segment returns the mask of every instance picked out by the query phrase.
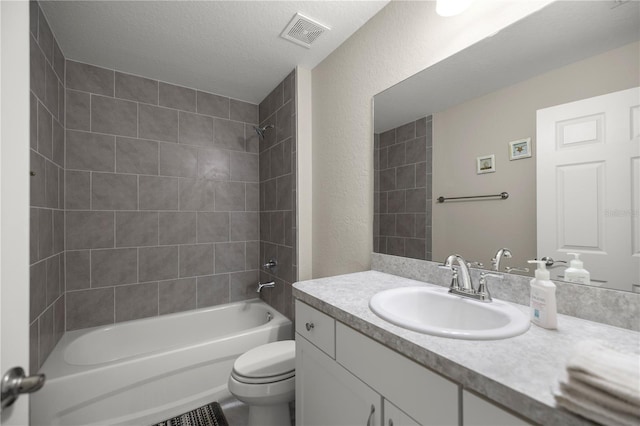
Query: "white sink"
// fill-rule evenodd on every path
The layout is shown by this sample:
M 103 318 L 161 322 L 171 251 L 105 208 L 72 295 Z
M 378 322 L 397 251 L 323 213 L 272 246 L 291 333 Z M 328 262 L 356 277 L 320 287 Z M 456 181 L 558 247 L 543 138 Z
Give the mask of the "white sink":
M 402 287 L 379 292 L 372 297 L 369 303 L 370 309 L 381 318 L 398 326 L 422 333 L 458 339 L 481 340 L 503 339 L 519 335 L 528 330 L 530 325 L 529 318 L 515 307 L 495 299 L 490 304 L 448 294 L 448 288 L 414 287 Z

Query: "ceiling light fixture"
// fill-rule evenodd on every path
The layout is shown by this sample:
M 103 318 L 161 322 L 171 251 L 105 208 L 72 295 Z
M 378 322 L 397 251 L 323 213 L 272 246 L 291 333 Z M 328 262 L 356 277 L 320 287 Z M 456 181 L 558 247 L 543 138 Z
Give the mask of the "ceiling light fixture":
M 437 0 L 436 7 L 436 11 L 438 15 L 445 17 L 449 17 L 454 16 L 460 14 L 466 10 L 471 4 L 473 0 Z

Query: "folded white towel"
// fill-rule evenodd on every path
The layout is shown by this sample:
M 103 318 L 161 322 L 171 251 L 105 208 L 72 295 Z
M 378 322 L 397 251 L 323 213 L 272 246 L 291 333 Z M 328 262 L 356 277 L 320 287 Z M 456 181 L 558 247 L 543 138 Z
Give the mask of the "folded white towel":
M 638 417 L 625 415 L 616 413 L 609 410 L 603 409 L 599 406 L 581 397 L 576 397 L 569 393 L 564 392 L 555 394 L 556 402 L 561 406 L 574 413 L 603 425 L 612 426 L 637 426 L 640 420 Z
M 575 355 L 571 357 L 567 365 L 568 377 L 574 377 L 594 387 L 610 393 L 633 404 L 640 404 L 640 355 L 623 353 L 608 347 L 597 341 L 585 341 L 577 345 Z
M 559 388 L 554 391 L 554 395 L 559 406 L 563 407 L 575 413 L 605 425 L 623 425 L 636 426 L 640 425 L 640 355 L 622 353 L 606 346 L 598 341 L 586 341 L 577 345 L 575 354 L 570 358 L 567 364 L 567 378 L 561 380 Z

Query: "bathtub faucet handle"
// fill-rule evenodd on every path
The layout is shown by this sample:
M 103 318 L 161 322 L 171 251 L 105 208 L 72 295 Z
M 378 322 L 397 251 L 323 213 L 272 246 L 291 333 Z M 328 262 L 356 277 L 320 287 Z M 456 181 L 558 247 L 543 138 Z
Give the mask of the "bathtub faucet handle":
M 259 293 L 261 293 L 262 289 L 266 287 L 267 288 L 271 288 L 275 287 L 275 281 L 271 281 L 269 282 L 263 283 L 259 282 L 258 285 L 256 292 Z
M 263 264 L 263 268 L 266 270 L 273 270 L 277 265 L 277 261 L 273 259 L 270 259 L 267 263 Z

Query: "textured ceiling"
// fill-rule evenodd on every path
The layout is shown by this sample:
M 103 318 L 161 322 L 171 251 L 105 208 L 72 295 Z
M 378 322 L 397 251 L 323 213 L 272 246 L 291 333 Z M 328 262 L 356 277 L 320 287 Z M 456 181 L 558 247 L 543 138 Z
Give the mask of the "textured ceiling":
M 313 68 L 389 2 L 385 1 L 100 1 L 42 1 L 41 6 L 65 56 L 70 59 L 194 88 L 258 104 L 297 65 Z M 331 28 L 316 40 L 310 50 L 280 38 L 280 34 L 297 11 Z

